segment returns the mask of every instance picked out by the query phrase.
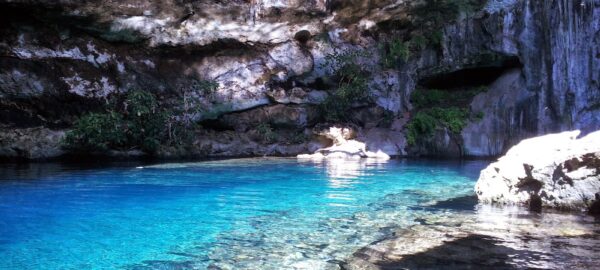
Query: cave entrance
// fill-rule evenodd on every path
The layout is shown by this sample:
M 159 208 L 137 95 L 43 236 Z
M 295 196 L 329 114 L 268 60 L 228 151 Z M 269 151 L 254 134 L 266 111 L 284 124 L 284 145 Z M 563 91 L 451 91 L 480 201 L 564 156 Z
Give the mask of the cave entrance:
M 517 57 L 510 57 L 505 59 L 498 64 L 485 66 L 472 67 L 463 69 L 448 73 L 442 73 L 422 78 L 419 82 L 419 85 L 428 89 L 439 89 L 443 90 L 460 89 L 490 85 L 508 70 L 513 68 L 522 67 L 521 63 Z

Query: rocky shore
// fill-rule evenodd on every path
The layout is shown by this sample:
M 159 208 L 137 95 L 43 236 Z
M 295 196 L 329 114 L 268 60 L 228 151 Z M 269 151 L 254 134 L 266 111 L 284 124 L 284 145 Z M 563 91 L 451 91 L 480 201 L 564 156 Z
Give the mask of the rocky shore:
M 509 150 L 507 154 L 483 170 L 475 188 L 477 195 L 481 201 L 489 203 L 528 205 L 532 210 L 541 211 L 541 207 L 547 207 L 565 210 L 586 211 L 599 211 L 591 208 L 596 206 L 600 193 L 600 131 L 594 132 L 581 137 L 581 131 L 575 131 L 542 136 L 523 141 Z
M 492 206 L 479 205 L 475 213 L 444 213 L 425 215 L 417 219 L 421 224 L 395 230 L 392 236 L 385 238 L 359 250 L 340 267 L 346 270 L 413 269 L 437 269 L 442 268 L 465 269 L 593 269 L 600 261 L 596 255 L 600 250 L 600 224 L 593 217 L 560 213 L 547 213 L 541 214 L 533 213 L 524 208 L 514 207 L 497 208 Z

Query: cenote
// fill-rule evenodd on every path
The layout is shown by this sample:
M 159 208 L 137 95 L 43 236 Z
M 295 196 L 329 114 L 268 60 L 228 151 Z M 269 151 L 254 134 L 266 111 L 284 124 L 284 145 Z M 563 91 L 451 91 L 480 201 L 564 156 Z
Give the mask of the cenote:
M 234 269 L 323 269 L 345 259 L 356 250 L 386 235 L 394 227 L 416 224 L 415 217 L 420 211 L 442 211 L 428 206 L 451 198 L 473 195 L 473 187 L 480 170 L 488 163 L 483 161 L 454 162 L 446 161 L 354 161 L 304 162 L 293 159 L 260 158 L 190 163 L 164 164 L 143 167 L 123 166 L 99 169 L 73 169 L 54 164 L 31 165 L 26 169 L 5 169 L 0 189 L 0 269 L 204 269 L 211 266 Z

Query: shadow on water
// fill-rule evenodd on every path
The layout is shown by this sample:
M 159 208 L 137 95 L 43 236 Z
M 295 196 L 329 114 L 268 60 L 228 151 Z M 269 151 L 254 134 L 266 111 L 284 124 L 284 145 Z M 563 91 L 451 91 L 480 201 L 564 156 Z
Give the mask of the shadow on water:
M 135 161 L 127 162 L 122 161 L 118 162 L 103 162 L 79 162 L 75 163 L 69 162 L 30 163 L 8 163 L 0 164 L 0 184 L 2 181 L 25 180 L 37 180 L 44 179 L 48 177 L 80 171 L 97 170 L 111 168 L 134 168 L 145 163 Z
M 521 269 L 523 268 L 508 263 L 516 259 L 525 260 L 539 260 L 545 254 L 537 252 L 512 249 L 512 248 L 500 245 L 501 240 L 485 235 L 471 234 L 466 237 L 447 242 L 440 246 L 435 247 L 425 251 L 405 256 L 398 260 L 385 260 L 375 264 L 381 269 L 489 269 Z
M 461 211 L 470 211 L 475 210 L 476 206 L 478 203 L 478 199 L 476 195 L 467 196 L 459 197 L 437 202 L 429 208 L 438 209 L 443 209 Z
M 453 198 L 447 200 L 439 201 L 432 205 L 425 205 L 409 206 L 408 208 L 409 210 L 434 212 L 442 210 L 465 211 L 475 211 L 478 204 L 478 200 L 476 195 L 468 195 L 470 196 L 465 196 Z

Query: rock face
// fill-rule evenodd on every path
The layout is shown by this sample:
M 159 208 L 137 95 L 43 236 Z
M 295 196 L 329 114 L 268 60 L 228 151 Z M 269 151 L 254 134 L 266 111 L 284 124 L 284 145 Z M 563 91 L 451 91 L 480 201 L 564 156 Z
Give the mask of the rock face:
M 24 128 L 26 129 L 3 130 L 0 134 L 0 157 L 6 159 L 15 160 L 20 159 L 24 160 L 49 158 L 62 155 L 64 152 L 61 147 L 61 140 L 65 135 L 64 131 L 58 131 L 45 128 Z
M 590 207 L 600 192 L 600 130 L 578 139 L 581 131 L 573 131 L 539 137 L 525 140 L 509 150 L 507 154 L 483 170 L 475 188 L 480 201 L 505 204 L 528 204 L 534 208 L 541 201 L 541 206 L 572 210 L 584 210 Z
M 597 105 L 600 98 L 600 61 L 599 54 L 600 7 L 596 1 L 564 2 L 558 1 L 514 0 L 510 1 L 488 1 L 486 12 L 460 21 L 444 29 L 443 51 L 441 56 L 431 58 L 428 54 L 421 56 L 420 77 L 440 77 L 446 79 L 442 86 L 461 80 L 467 75 L 472 81 L 497 67 L 500 74 L 489 86 L 489 91 L 475 98 L 471 106 L 472 110 L 483 113 L 483 120 L 471 124 L 461 133 L 462 141 L 456 143 L 464 156 L 495 156 L 503 154 L 513 145 L 523 139 L 538 135 L 577 129 L 588 132 L 600 129 L 600 112 Z M 447 148 L 443 143 L 438 148 Z
M 585 0 L 578 4 L 557 0 L 545 1 L 533 0 L 489 1 L 483 10 L 450 20 L 442 30 L 439 44 L 412 49 L 410 59 L 400 61 L 392 68 L 382 66 L 380 51 L 384 42 L 399 37 L 407 38 L 405 26 L 414 15 L 411 11 L 416 2 L 407 0 L 307 1 L 162 1 L 134 0 L 112 1 L 90 1 L 0 0 L 0 80 L 0 123 L 8 137 L 16 136 L 16 130 L 35 128 L 67 131 L 82 114 L 101 110 L 112 96 L 123 94 L 132 89 L 141 89 L 155 94 L 163 107 L 180 108 L 180 97 L 193 93 L 198 113 L 193 117 L 207 129 L 200 131 L 194 145 L 203 145 L 202 151 L 190 151 L 207 156 L 239 152 L 211 139 L 200 135 L 222 133 L 223 137 L 229 138 L 228 132 L 247 132 L 260 123 L 266 122 L 284 137 L 292 130 L 310 129 L 323 120 L 316 107 L 329 97 L 338 85 L 331 78 L 331 65 L 327 59 L 328 54 L 358 50 L 370 51 L 372 56 L 362 63 L 371 73 L 367 89 L 373 100 L 356 105 L 349 119 L 361 127 L 357 137 L 371 149 L 378 149 L 390 155 L 407 155 L 414 153 L 404 140 L 405 128 L 382 123 L 381 116 L 409 121 L 413 108 L 410 98 L 414 89 L 432 87 L 450 91 L 477 82 L 489 88 L 466 105 L 472 112 L 484 115 L 480 121 L 471 121 L 459 135 L 438 130 L 428 147 L 418 154 L 450 157 L 469 156 L 498 156 L 522 139 L 553 132 L 577 129 L 587 132 L 600 129 L 600 41 L 597 34 L 600 29 L 600 6 L 594 1 Z M 41 138 L 37 147 L 47 147 L 45 155 L 22 155 L 28 157 L 51 157 L 63 154 Z M 254 140 L 256 153 L 269 153 L 273 145 Z M 0 140 L 1 149 L 23 148 L 13 140 Z M 208 93 L 202 86 L 204 81 L 214 81 L 219 87 Z M 26 152 L 40 152 L 25 148 Z
M 486 92 L 476 96 L 470 105 L 471 111 L 483 113 L 483 118 L 479 121 L 471 122 L 463 130 L 461 134 L 467 155 L 476 156 L 495 156 L 500 155 L 505 152 L 508 148 L 518 142 L 520 138 L 525 138 L 535 135 L 534 129 L 530 126 L 535 125 L 535 121 L 529 117 L 534 114 L 530 101 L 531 102 L 535 100 L 535 96 L 533 92 L 527 90 L 521 69 L 512 69 L 503 74 L 490 86 Z

